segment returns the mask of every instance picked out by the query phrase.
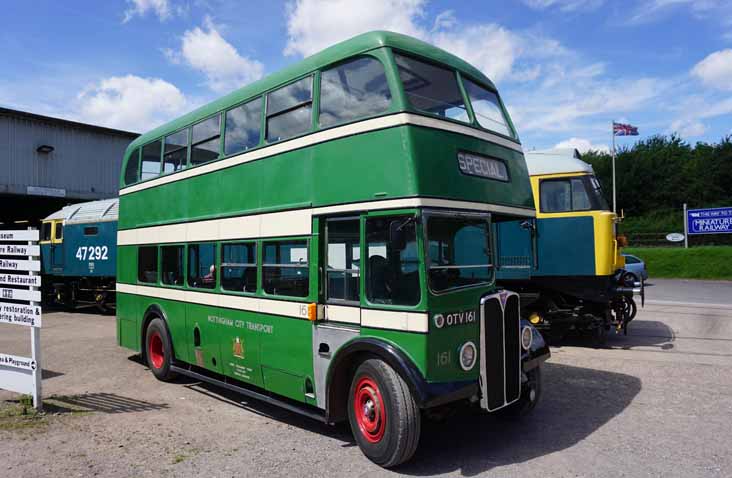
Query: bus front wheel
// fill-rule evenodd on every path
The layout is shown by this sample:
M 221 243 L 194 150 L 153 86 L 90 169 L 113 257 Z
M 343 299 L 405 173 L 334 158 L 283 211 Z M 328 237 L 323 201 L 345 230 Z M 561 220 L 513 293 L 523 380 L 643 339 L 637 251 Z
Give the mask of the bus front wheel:
M 420 411 L 406 383 L 388 364 L 379 359 L 367 359 L 359 366 L 353 378 L 349 393 L 349 421 L 355 439 L 363 453 L 373 462 L 385 468 L 394 467 L 409 460 L 416 450 L 420 436 L 421 420 Z
M 147 363 L 151 371 L 158 380 L 165 381 L 170 381 L 177 377 L 175 373 L 171 371 L 172 359 L 172 344 L 166 327 L 162 319 L 156 318 L 149 323 L 147 328 L 146 335 L 145 347 Z

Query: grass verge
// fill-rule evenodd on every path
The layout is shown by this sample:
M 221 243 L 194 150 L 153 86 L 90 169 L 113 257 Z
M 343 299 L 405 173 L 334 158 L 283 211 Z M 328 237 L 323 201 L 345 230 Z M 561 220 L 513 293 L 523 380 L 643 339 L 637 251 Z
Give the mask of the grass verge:
M 687 249 L 678 247 L 668 248 L 626 248 L 622 251 L 641 257 L 645 261 L 651 281 L 654 277 L 661 278 L 706 279 L 727 280 L 732 280 L 732 246 L 700 246 Z

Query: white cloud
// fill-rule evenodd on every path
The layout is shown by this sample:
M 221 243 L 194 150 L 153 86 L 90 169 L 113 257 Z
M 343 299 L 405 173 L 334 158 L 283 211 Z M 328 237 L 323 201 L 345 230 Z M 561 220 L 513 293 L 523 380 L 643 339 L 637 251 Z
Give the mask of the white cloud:
M 566 140 L 560 142 L 555 145 L 554 148 L 568 148 L 577 149 L 582 155 L 588 151 L 592 150 L 594 151 L 609 152 L 610 148 L 605 144 L 593 144 L 590 140 L 582 138 L 573 137 Z
M 726 49 L 712 53 L 694 66 L 691 71 L 692 75 L 698 78 L 707 85 L 724 90 L 732 90 L 732 49 Z
M 425 0 L 297 0 L 287 4 L 287 22 L 288 40 L 284 54 L 307 56 L 353 36 L 373 30 L 388 30 L 402 33 L 423 39 L 428 33 L 416 24 L 416 20 L 424 14 Z
M 496 24 L 485 24 L 438 32 L 434 34 L 431 40 L 438 46 L 462 58 L 488 75 L 493 81 L 498 82 L 510 74 L 517 58 L 522 52 L 521 39 L 514 33 Z
M 581 10 L 593 10 L 598 8 L 603 5 L 604 0 L 522 0 L 524 4 L 533 9 L 539 10 L 543 10 L 556 7 L 560 10 L 565 12 Z
M 669 133 L 676 133 L 684 138 L 698 137 L 704 135 L 706 131 L 706 126 L 698 120 L 676 120 L 671 124 Z
M 630 20 L 630 24 L 647 23 L 657 21 L 677 9 L 684 8 L 688 8 L 691 13 L 695 18 L 700 19 L 712 18 L 720 20 L 724 23 L 729 23 L 732 19 L 732 6 L 728 0 L 641 0 L 631 15 Z
M 196 27 L 185 32 L 182 38 L 180 51 L 165 50 L 165 54 L 172 61 L 176 63 L 184 63 L 193 68 L 202 72 L 206 77 L 206 83 L 211 90 L 218 93 L 225 93 L 242 87 L 262 77 L 264 72 L 264 65 L 259 61 L 240 55 L 236 48 L 224 39 L 208 16 L 204 21 L 204 28 Z
M 143 78 L 132 75 L 106 78 L 77 95 L 79 120 L 99 125 L 139 132 L 148 130 L 183 113 L 189 106 L 187 100 L 177 87 L 159 78 Z
M 124 13 L 123 22 L 127 22 L 136 16 L 144 16 L 147 12 L 151 11 L 155 13 L 161 21 L 169 19 L 172 14 L 172 9 L 168 0 L 127 0 L 128 8 Z

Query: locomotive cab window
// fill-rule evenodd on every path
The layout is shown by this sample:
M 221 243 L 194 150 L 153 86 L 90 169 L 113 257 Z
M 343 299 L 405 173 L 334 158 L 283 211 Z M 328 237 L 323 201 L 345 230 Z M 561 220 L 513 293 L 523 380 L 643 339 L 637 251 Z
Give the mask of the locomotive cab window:
M 593 176 L 586 175 L 578 177 L 542 180 L 540 184 L 540 204 L 541 212 L 548 213 L 557 213 L 578 211 L 607 210 L 607 205 L 600 189 L 599 184 Z
M 52 226 L 52 222 L 48 221 L 50 222 L 43 222 L 41 227 L 40 240 L 42 242 L 48 242 L 51 240 Z

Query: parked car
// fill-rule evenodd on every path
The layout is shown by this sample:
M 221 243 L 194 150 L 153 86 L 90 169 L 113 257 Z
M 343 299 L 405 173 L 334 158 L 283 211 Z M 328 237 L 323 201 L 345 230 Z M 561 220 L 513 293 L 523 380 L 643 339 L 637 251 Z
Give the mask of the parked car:
M 645 262 L 638 257 L 630 254 L 623 254 L 626 263 L 625 270 L 635 275 L 637 281 L 643 280 L 644 281 L 648 279 L 648 274 Z

